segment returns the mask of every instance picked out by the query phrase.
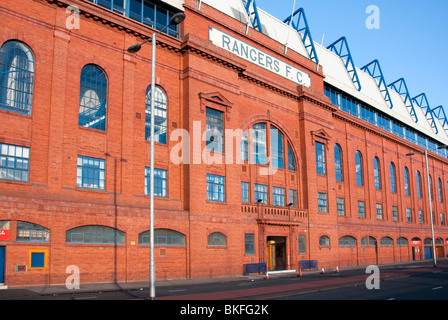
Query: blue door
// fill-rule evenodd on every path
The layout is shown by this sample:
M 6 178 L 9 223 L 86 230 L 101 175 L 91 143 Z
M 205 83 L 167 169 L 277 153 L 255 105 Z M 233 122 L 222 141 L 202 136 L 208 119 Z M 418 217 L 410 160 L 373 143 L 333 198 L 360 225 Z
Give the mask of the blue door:
M 432 247 L 428 246 L 426 246 L 425 245 L 424 250 L 425 259 L 432 259 Z
M 0 283 L 4 283 L 5 273 L 5 246 L 0 246 Z

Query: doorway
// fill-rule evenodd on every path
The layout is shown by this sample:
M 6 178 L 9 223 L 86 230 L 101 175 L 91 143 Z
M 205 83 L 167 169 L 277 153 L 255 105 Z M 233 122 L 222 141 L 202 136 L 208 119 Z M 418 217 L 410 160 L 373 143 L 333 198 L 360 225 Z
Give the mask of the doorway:
M 5 246 L 0 246 L 0 284 L 4 284 L 5 276 Z
M 286 237 L 274 236 L 267 236 L 267 266 L 268 270 L 286 270 Z

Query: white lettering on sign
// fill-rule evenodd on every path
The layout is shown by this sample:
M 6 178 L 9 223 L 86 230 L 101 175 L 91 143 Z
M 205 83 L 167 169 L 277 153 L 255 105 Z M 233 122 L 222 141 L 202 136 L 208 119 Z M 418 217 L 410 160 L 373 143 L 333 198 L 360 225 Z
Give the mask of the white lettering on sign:
M 307 87 L 311 87 L 311 79 L 309 74 L 290 65 L 281 60 L 278 59 L 236 38 L 213 27 L 209 29 L 209 40 L 215 45 L 235 54 L 239 57 L 258 66 L 296 83 Z

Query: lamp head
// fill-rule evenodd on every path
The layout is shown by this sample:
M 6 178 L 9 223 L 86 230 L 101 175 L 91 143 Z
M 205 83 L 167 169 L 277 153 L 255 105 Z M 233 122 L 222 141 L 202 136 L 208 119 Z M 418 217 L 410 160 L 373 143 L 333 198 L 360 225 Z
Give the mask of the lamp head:
M 173 15 L 173 16 L 170 20 L 169 24 L 172 24 L 177 25 L 184 21 L 186 17 L 187 16 L 183 13 L 177 13 Z
M 130 53 L 134 53 L 138 52 L 141 48 L 141 44 L 135 44 L 131 46 L 126 50 Z

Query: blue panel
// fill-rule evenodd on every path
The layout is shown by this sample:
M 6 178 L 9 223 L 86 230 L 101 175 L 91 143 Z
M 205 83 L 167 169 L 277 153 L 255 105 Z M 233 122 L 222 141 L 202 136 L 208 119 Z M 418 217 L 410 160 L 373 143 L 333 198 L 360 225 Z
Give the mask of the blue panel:
M 284 20 L 284 23 L 291 24 L 293 28 L 297 30 L 304 45 L 308 53 L 310 59 L 316 63 L 319 63 L 318 59 L 312 38 L 311 34 L 306 18 L 305 13 L 303 7 L 294 12 L 291 16 Z M 294 19 L 296 16 L 298 20 L 294 21 Z
M 393 108 L 393 104 L 390 97 L 388 89 L 379 63 L 378 60 L 373 60 L 372 62 L 366 65 L 362 68 L 361 69 L 365 72 L 366 72 L 376 80 L 378 88 L 382 94 L 384 99 L 391 109 Z
M 434 119 L 433 112 L 432 112 L 430 107 L 426 96 L 425 93 L 421 93 L 421 94 L 413 98 L 412 97 L 412 102 L 418 105 L 422 110 L 425 114 L 425 116 L 434 132 L 437 134 L 438 130 Z
M 433 115 L 439 119 L 440 120 L 445 131 L 448 131 L 447 124 L 448 126 L 448 122 L 443 106 L 439 106 L 433 109 L 432 110 Z
M 4 283 L 5 273 L 5 248 L 4 246 L 0 246 L 0 283 Z
M 260 32 L 262 32 L 261 22 L 260 21 L 258 13 L 257 5 L 255 0 L 243 0 L 243 4 L 249 17 L 251 24 L 253 28 Z
M 41 252 L 32 252 L 31 255 L 31 268 L 42 268 L 46 265 L 44 265 L 45 253 Z
M 361 91 L 361 86 L 354 62 L 345 37 L 342 37 L 327 47 L 329 49 L 338 55 L 343 60 L 348 73 L 353 83 L 358 91 Z
M 416 124 L 418 122 L 418 118 L 416 114 L 414 106 L 404 79 L 402 78 L 401 78 L 396 81 L 390 84 L 389 83 L 389 87 L 401 95 L 403 101 L 405 105 L 408 110 L 410 115 Z

